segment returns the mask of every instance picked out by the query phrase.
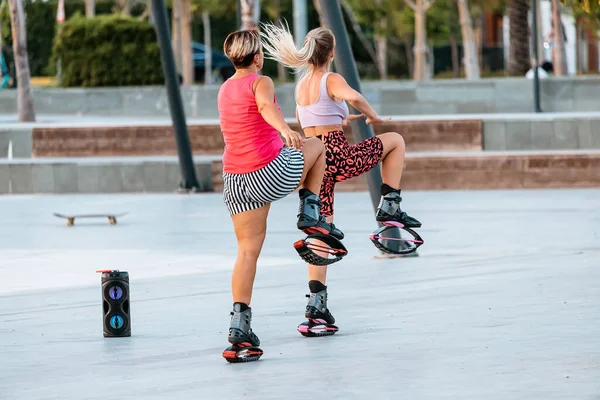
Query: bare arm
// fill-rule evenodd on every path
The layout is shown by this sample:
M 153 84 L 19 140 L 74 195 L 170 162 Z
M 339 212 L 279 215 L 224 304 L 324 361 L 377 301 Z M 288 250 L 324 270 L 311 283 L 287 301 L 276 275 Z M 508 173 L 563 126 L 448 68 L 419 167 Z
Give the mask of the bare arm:
M 302 141 L 300 134 L 292 130 L 286 122 L 281 112 L 275 103 L 274 98 L 275 94 L 273 81 L 268 77 L 264 76 L 256 79 L 258 80 L 255 90 L 255 99 L 259 112 L 266 122 L 282 134 L 288 146 L 292 146 L 301 149 Z
M 282 114 L 274 102 L 274 96 L 275 94 L 273 81 L 267 76 L 257 78 L 258 81 L 255 90 L 255 99 L 259 112 L 268 124 L 280 132 L 287 130 L 291 130 L 287 123 L 286 123 Z
M 333 73 L 328 76 L 327 83 L 328 91 L 335 97 L 346 101 L 362 113 L 368 118 L 373 119 L 378 119 L 377 114 L 367 101 L 362 94 L 350 87 L 344 78 L 340 75 L 336 73 Z

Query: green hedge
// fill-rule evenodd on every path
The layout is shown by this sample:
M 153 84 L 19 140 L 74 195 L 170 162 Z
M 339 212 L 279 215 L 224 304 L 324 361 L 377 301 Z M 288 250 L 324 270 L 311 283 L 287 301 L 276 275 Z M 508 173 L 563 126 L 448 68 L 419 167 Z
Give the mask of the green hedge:
M 49 60 L 51 56 L 53 40 L 58 26 L 56 22 L 57 6 L 57 1 L 43 1 L 23 0 L 26 17 L 27 43 L 31 76 L 42 76 L 53 75 L 55 65 L 49 65 Z M 12 63 L 12 45 L 11 24 L 8 6 L 8 2 L 0 0 L 1 5 L 0 10 L 0 21 L 2 26 L 3 46 L 8 63 Z M 85 13 L 85 5 L 83 1 L 71 0 L 65 0 L 65 14 L 66 20 L 78 12 Z M 112 14 L 115 6 L 114 1 L 96 1 L 96 15 Z M 144 7 L 137 4 L 132 9 L 132 15 L 136 16 L 143 12 Z
M 160 84 L 164 82 L 159 48 L 153 26 L 147 22 L 136 18 L 117 15 L 103 15 L 90 19 L 78 14 L 63 23 L 55 38 L 51 62 L 59 60 L 61 70 L 59 83 L 64 87 L 90 87 L 144 85 Z

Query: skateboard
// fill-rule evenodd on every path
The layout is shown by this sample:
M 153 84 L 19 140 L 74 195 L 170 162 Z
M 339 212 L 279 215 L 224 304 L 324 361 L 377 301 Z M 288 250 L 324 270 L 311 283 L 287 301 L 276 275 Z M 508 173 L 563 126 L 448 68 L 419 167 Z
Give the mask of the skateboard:
M 108 220 L 111 225 L 115 225 L 117 222 L 117 218 L 125 215 L 129 213 L 113 214 L 90 214 L 70 215 L 70 216 L 57 213 L 53 213 L 57 217 L 67 219 L 67 226 L 72 226 L 76 218 L 108 218 Z

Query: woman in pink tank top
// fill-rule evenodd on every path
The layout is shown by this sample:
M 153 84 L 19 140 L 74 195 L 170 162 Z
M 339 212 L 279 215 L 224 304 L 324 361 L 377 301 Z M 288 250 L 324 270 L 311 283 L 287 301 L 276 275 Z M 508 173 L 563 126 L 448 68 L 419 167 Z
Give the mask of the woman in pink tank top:
M 376 221 L 393 224 L 401 224 L 410 228 L 420 227 L 421 223 L 401 210 L 400 184 L 405 158 L 405 144 L 401 135 L 396 132 L 384 133 L 350 146 L 342 130 L 347 120 L 366 118 L 366 124 L 376 124 L 384 122 L 361 94 L 349 86 L 341 75 L 329 72 L 334 56 L 335 38 L 332 32 L 325 28 L 315 28 L 308 33 L 300 50 L 296 48 L 294 38 L 287 29 L 270 24 L 262 24 L 263 45 L 270 58 L 303 74 L 296 87 L 295 93 L 297 118 L 307 137 L 318 137 L 325 143 L 327 167 L 319 195 L 323 205 L 321 211 L 328 221 L 333 221 L 334 188 L 336 183 L 362 175 L 380 163 L 382 176 L 381 199 L 376 216 Z M 322 321 L 315 329 L 332 327 L 335 321 L 327 306 L 326 268 L 318 266 L 309 266 L 309 286 L 311 294 L 305 315 L 310 321 Z M 363 114 L 349 116 L 346 101 Z M 336 328 L 327 332 L 335 333 Z
M 252 332 L 250 303 L 257 262 L 266 234 L 266 222 L 271 203 L 285 197 L 300 186 L 297 228 L 309 234 L 317 232 L 343 239 L 343 233 L 321 215 L 318 195 L 326 166 L 324 144 L 316 138 L 305 139 L 287 125 L 275 98 L 273 81 L 269 78 L 258 74 L 263 65 L 264 57 L 259 35 L 256 31 L 245 30 L 231 33 L 224 42 L 224 52 L 237 70 L 220 88 L 217 99 L 221 128 L 225 143 L 223 158 L 223 197 L 232 219 L 237 241 L 237 257 L 233 271 L 232 281 L 233 308 L 228 340 L 232 345 L 222 353 L 228 361 L 235 362 L 245 355 L 245 360 L 259 358 L 262 354 L 258 337 Z

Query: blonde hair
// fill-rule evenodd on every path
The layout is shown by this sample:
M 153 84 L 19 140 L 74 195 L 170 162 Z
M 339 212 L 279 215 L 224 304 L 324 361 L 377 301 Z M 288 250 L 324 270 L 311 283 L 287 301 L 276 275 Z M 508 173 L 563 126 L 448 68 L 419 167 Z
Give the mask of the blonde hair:
M 230 60 L 236 68 L 242 68 L 250 66 L 252 63 L 255 55 L 260 53 L 262 47 L 259 34 L 254 30 L 239 30 L 229 34 L 225 40 L 223 48 L 225 54 Z
M 262 30 L 261 34 L 262 38 L 262 44 L 268 57 L 297 72 L 301 72 L 306 73 L 309 66 L 321 67 L 329 64 L 331 59 L 331 53 L 335 46 L 335 38 L 331 30 L 321 27 L 311 30 L 306 36 L 302 48 L 298 50 L 295 44 L 294 39 L 286 23 L 285 28 L 270 24 L 261 24 Z

